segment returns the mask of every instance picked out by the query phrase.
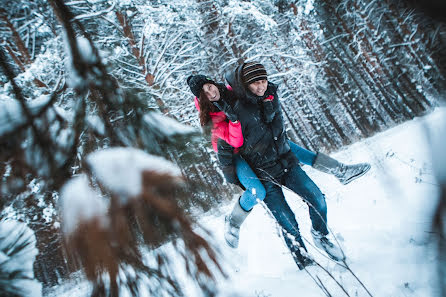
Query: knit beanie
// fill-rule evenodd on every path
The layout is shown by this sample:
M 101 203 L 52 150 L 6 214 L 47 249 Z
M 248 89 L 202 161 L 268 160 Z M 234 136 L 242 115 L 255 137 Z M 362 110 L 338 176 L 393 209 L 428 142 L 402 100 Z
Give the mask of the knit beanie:
M 200 95 L 200 93 L 204 84 L 209 83 L 216 85 L 216 83 L 208 77 L 207 77 L 203 75 L 192 75 L 187 78 L 187 83 L 189 86 L 192 93 L 197 97 L 201 96 Z
M 243 78 L 243 82 L 247 85 L 259 80 L 267 80 L 267 73 L 265 68 L 262 64 L 255 62 L 248 62 L 250 63 L 245 63 L 243 66 L 242 72 Z

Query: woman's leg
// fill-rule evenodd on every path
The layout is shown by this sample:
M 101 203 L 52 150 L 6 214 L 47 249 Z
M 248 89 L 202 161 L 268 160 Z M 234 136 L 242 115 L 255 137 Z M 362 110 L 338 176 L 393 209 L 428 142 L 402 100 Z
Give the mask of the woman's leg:
M 239 234 L 240 228 L 246 218 L 253 207 L 257 204 L 257 200 L 262 200 L 265 198 L 266 192 L 264 187 L 245 160 L 239 156 L 235 156 L 234 160 L 237 176 L 240 182 L 246 189 L 239 199 L 235 202 L 231 213 L 225 217 L 225 232 L 224 237 L 229 246 L 237 249 L 239 242 Z
M 305 149 L 300 146 L 289 140 L 289 143 L 292 153 L 295 154 L 301 163 L 311 166 L 313 166 L 314 162 L 316 158 L 317 154 L 311 151 Z
M 265 188 L 251 168 L 245 160 L 242 157 L 238 156 L 235 159 L 235 164 L 236 172 L 240 182 L 246 189 L 240 198 L 239 202 L 241 206 L 245 211 L 249 211 L 257 204 L 257 200 L 263 201 L 266 195 Z
M 358 178 L 365 174 L 371 168 L 370 164 L 366 163 L 361 163 L 349 165 L 345 164 L 334 159 L 320 152 L 315 153 L 311 151 L 305 149 L 300 146 L 289 140 L 291 150 L 297 157 L 301 163 L 311 166 L 317 170 L 321 171 L 328 174 L 334 175 L 341 183 L 345 185 Z

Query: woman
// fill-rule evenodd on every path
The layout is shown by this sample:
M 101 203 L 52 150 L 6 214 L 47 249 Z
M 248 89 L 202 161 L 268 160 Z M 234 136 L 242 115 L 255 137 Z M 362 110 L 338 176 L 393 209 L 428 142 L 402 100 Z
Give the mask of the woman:
M 200 123 L 203 127 L 212 121 L 212 142 L 214 150 L 217 151 L 220 164 L 223 172 L 228 182 L 239 185 L 246 190 L 234 205 L 231 215 L 225 217 L 225 238 L 228 244 L 235 249 L 238 245 L 240 226 L 258 200 L 263 200 L 266 195 L 265 188 L 246 161 L 237 154 L 237 150 L 243 145 L 243 136 L 241 132 L 241 126 L 233 110 L 238 103 L 231 88 L 217 83 L 203 75 L 197 75 L 188 77 L 187 82 L 192 92 L 195 96 L 195 105 L 199 111 Z M 313 167 L 324 172 L 333 174 L 339 179 L 341 183 L 346 184 L 364 174 L 371 166 L 367 164 L 345 165 L 323 154 L 309 151 L 290 141 L 291 150 L 300 162 Z M 325 161 L 321 167 L 319 160 Z

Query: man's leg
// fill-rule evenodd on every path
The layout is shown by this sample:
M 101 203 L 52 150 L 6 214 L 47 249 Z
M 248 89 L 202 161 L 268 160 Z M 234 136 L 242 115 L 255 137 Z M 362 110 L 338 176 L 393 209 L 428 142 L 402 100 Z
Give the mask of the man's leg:
M 305 200 L 309 206 L 309 212 L 312 223 L 313 229 L 318 231 L 325 235 L 328 234 L 327 225 L 327 207 L 324 195 L 318 187 L 302 169 L 298 166 L 293 166 L 293 167 L 284 178 L 284 185 L 293 191 Z
M 327 207 L 325 197 L 317 186 L 299 166 L 294 166 L 284 178 L 284 185 L 286 186 L 299 195 L 306 201 L 309 207 L 310 216 L 312 223 L 312 228 L 311 233 L 316 246 L 322 249 L 333 259 L 337 261 L 345 260 L 345 256 L 340 248 L 331 242 L 327 236 L 329 232 L 327 226 Z
M 282 188 L 270 182 L 265 182 L 266 196 L 264 201 L 267 206 L 281 227 L 281 230 L 285 241 L 299 269 L 303 269 L 306 265 L 311 265 L 312 261 L 305 256 L 306 250 L 305 244 L 303 242 L 299 230 L 298 224 L 295 218 L 295 215 L 286 201 L 282 191 Z

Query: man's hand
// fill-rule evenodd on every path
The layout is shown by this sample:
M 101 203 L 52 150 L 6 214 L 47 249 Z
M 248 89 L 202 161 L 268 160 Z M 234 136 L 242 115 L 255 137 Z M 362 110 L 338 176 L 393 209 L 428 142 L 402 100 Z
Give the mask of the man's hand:
M 274 97 L 272 96 L 270 96 L 265 99 L 262 102 L 264 119 L 266 123 L 271 123 L 275 115 L 275 111 L 273 105 L 273 101 Z

